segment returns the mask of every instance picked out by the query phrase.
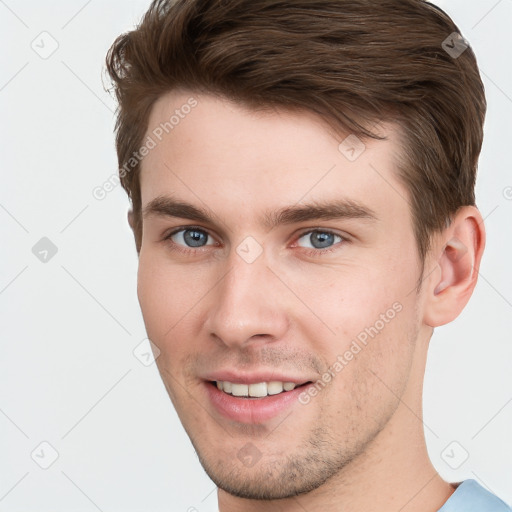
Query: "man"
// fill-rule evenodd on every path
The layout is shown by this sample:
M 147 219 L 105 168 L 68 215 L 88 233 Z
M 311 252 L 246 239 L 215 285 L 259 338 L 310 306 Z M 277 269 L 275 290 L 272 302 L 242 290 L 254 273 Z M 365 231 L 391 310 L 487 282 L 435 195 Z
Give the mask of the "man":
M 158 0 L 153 2 L 137 29 L 117 38 L 106 59 L 119 103 L 116 143 L 122 183 L 132 202 L 129 218 L 139 255 L 138 298 L 163 382 L 207 474 L 218 487 L 219 511 L 394 511 L 511 510 L 507 505 L 472 480 L 452 484 L 443 480 L 429 461 L 422 425 L 422 384 L 428 347 L 434 328 L 454 320 L 467 303 L 475 287 L 485 242 L 483 219 L 475 205 L 474 186 L 486 104 L 474 54 L 445 12 L 422 0 L 293 0 Z

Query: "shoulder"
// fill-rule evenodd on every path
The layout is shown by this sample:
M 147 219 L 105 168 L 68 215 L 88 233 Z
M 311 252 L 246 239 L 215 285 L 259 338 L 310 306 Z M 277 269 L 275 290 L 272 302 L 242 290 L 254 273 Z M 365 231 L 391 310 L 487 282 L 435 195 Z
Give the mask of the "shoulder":
M 438 512 L 512 512 L 512 508 L 499 498 L 484 488 L 479 483 L 472 479 L 468 479 L 458 484 L 455 491 Z

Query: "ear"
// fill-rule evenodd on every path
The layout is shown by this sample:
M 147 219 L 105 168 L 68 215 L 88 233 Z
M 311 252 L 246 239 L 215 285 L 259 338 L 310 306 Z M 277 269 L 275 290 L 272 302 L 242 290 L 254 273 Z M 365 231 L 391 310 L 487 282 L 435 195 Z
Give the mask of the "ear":
M 127 214 L 127 216 L 128 222 L 132 231 L 134 235 L 137 254 L 138 255 L 140 255 L 140 241 L 138 240 L 137 233 L 137 229 L 135 225 L 135 217 L 133 211 L 133 209 L 130 209 Z
M 134 216 L 133 211 L 134 210 L 130 209 L 127 214 L 127 216 L 128 222 L 132 230 L 133 232 L 134 230 Z
M 449 227 L 434 237 L 429 262 L 425 269 L 432 271 L 426 280 L 424 316 L 423 320 L 425 324 L 434 327 L 446 324 L 454 320 L 461 312 L 469 300 L 476 285 L 481 260 L 485 245 L 485 230 L 482 216 L 475 206 L 464 206 L 459 209 Z

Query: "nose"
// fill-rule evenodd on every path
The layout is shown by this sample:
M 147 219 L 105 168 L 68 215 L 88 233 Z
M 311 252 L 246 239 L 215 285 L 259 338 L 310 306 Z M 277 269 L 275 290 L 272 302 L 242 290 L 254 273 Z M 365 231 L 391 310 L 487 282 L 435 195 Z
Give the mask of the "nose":
M 232 349 L 240 349 L 252 345 L 264 344 L 282 339 L 287 331 L 289 324 L 289 319 L 286 306 L 283 301 L 287 299 L 282 284 L 268 267 L 264 254 L 250 264 L 233 251 L 228 261 L 228 270 L 224 277 L 214 289 L 210 295 L 211 305 L 209 309 L 204 327 L 210 337 Z

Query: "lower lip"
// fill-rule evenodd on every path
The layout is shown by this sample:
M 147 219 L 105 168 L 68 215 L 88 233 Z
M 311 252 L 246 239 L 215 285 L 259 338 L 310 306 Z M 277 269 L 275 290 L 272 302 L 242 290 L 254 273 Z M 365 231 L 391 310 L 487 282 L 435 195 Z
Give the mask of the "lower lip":
M 228 419 L 243 423 L 252 424 L 262 423 L 275 417 L 290 407 L 293 403 L 298 402 L 299 395 L 303 392 L 306 385 L 301 386 L 293 390 L 261 398 L 254 399 L 248 398 L 242 398 L 230 395 L 219 390 L 215 385 L 210 382 L 205 382 L 206 389 L 210 400 L 217 410 Z

